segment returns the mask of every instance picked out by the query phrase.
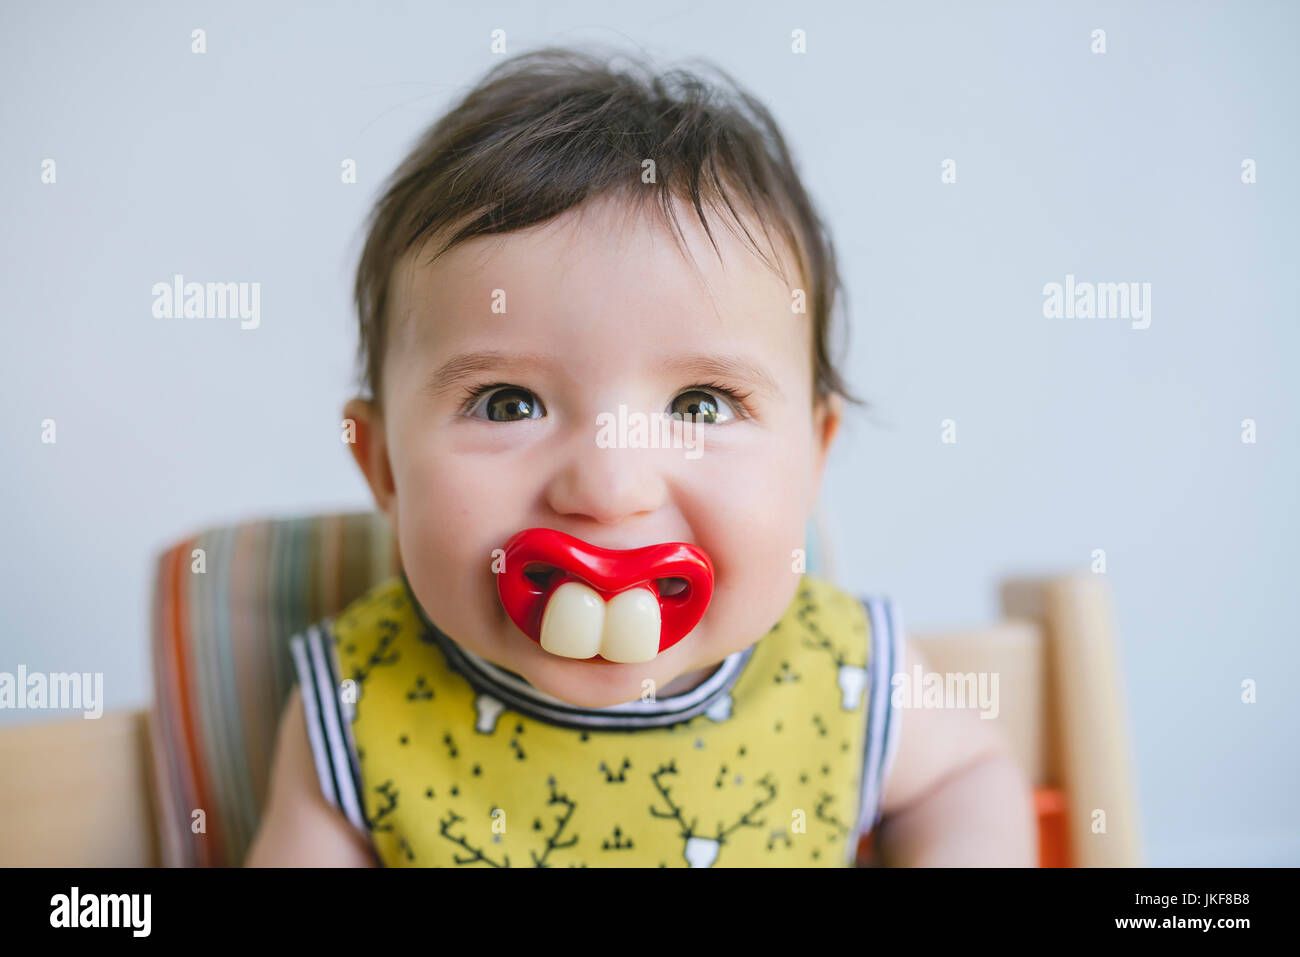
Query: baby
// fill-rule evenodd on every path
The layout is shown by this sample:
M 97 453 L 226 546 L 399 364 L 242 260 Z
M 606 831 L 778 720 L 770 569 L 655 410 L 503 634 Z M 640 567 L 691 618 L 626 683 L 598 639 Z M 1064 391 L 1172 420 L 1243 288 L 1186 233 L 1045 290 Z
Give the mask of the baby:
M 395 535 L 402 572 L 292 643 L 299 680 L 281 718 L 267 806 L 249 865 L 464 866 L 847 866 L 859 861 L 859 839 L 871 834 L 872 862 L 893 865 L 1034 865 L 1031 790 L 1001 741 L 973 711 L 896 707 L 889 678 L 925 661 L 900 633 L 898 613 L 884 600 L 863 601 L 804 571 L 805 531 L 848 392 L 831 358 L 829 326 L 838 281 L 832 248 L 769 112 L 728 80 L 715 86 L 681 70 L 657 77 L 567 50 L 545 50 L 501 64 L 430 130 L 394 175 L 374 213 L 356 284 L 367 398 L 347 403 L 355 458 Z M 652 416 L 648 431 L 608 426 Z

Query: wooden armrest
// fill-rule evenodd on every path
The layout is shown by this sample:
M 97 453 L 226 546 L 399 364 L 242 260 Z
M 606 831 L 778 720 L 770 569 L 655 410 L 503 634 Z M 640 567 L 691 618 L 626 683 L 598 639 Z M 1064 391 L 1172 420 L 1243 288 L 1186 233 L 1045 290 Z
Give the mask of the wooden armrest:
M 159 861 L 148 745 L 147 710 L 110 712 L 95 720 L 78 717 L 0 727 L 0 849 L 0 866 L 157 866 Z

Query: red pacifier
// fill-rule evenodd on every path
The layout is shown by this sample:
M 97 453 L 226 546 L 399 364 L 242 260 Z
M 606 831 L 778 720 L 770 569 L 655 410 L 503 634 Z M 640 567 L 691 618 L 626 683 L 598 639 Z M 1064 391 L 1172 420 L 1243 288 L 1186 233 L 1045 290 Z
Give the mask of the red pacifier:
M 687 543 L 665 543 L 627 550 L 603 549 L 553 529 L 533 528 L 516 533 L 505 545 L 504 570 L 498 574 L 498 590 L 504 609 L 520 630 L 550 653 L 565 657 L 625 663 L 648 662 L 686 636 L 701 619 L 712 596 L 714 575 L 711 561 L 701 549 Z

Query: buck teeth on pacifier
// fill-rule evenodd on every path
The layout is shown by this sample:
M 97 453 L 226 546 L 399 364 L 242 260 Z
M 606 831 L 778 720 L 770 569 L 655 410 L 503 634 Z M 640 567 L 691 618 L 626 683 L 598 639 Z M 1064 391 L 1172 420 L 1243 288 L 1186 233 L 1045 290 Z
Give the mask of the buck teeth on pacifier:
M 505 546 L 504 569 L 498 576 L 498 590 L 504 609 L 521 631 L 550 653 L 564 657 L 624 663 L 648 662 L 686 636 L 701 619 L 713 594 L 713 564 L 701 549 L 685 543 L 668 543 L 627 550 L 604 549 L 553 529 L 533 528 L 516 533 Z

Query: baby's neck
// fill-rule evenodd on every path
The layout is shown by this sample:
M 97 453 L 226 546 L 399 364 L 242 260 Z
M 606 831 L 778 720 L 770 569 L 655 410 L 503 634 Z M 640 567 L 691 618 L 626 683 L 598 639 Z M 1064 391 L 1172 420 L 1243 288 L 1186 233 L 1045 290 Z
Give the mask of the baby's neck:
M 712 674 L 716 671 L 719 666 L 715 665 L 684 674 L 670 682 L 657 692 L 658 697 L 669 697 L 689 692 L 702 683 Z

